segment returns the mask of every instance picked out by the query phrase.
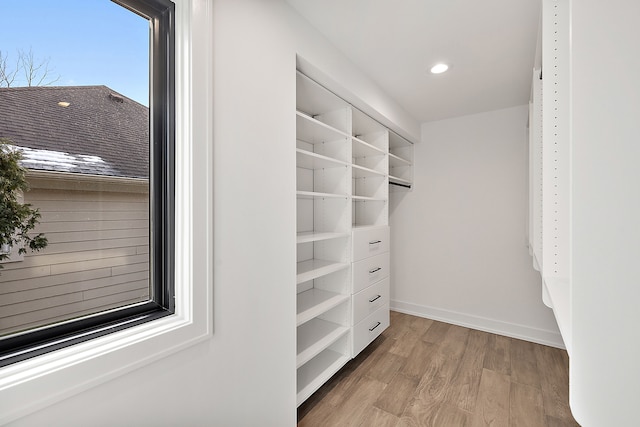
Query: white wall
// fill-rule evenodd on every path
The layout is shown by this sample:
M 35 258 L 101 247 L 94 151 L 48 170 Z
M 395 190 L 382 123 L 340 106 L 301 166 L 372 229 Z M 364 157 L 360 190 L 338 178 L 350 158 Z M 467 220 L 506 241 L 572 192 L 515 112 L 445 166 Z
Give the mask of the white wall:
M 637 382 L 640 377 L 639 311 L 640 291 L 640 189 L 640 146 L 638 138 L 640 54 L 637 45 L 640 35 L 637 19 L 640 15 L 640 3 L 621 0 L 603 2 L 595 0 L 571 1 L 571 141 L 572 181 L 571 244 L 572 356 L 570 360 L 570 402 L 575 419 L 584 426 L 638 426 L 637 406 L 640 393 Z
M 214 334 L 212 339 L 58 403 L 15 422 L 14 426 L 85 426 L 118 425 L 152 426 L 290 426 L 296 422 L 295 352 L 295 113 L 295 69 L 297 52 L 321 68 L 327 66 L 333 79 L 345 87 L 354 87 L 360 99 L 375 99 L 389 115 L 400 118 L 414 132 L 420 126 L 394 104 L 304 21 L 281 1 L 245 0 L 216 0 L 214 4 L 214 109 L 213 114 L 214 142 Z M 197 81 L 194 91 L 201 89 Z
M 291 9 L 288 14 L 295 33 L 296 51 L 300 57 L 298 61 L 301 70 L 312 78 L 372 117 L 411 141 L 418 141 L 420 136 L 420 124 L 389 96 L 381 90 L 377 84 L 358 69 L 350 65 L 350 60 L 328 42 L 315 31 L 309 31 L 310 25 L 307 21 Z
M 562 342 L 551 310 L 542 304 L 540 276 L 533 268 L 526 244 L 528 186 L 527 105 L 512 108 L 422 124 L 422 142 L 415 145 L 414 187 L 411 192 L 392 192 L 390 208 L 392 232 L 392 308 L 402 311 L 551 345 L 562 346 Z

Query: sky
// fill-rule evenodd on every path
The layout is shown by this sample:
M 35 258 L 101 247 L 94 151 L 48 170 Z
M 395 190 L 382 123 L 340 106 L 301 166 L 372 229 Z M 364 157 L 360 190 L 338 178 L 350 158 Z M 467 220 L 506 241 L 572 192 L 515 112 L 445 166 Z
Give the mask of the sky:
M 53 69 L 52 76 L 61 76 L 52 86 L 104 85 L 148 107 L 149 65 L 149 25 L 148 20 L 108 0 L 0 0 L 0 52 L 9 58 L 9 64 L 13 66 L 20 50 L 27 52 L 31 49 L 36 63 L 49 58 L 49 67 Z M 24 79 L 22 83 L 17 82 L 12 86 L 25 86 Z

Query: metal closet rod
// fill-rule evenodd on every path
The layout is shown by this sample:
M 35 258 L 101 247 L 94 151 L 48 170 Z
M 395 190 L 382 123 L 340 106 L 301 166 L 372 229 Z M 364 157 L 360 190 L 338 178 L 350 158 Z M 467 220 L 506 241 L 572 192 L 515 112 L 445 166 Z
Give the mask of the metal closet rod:
M 389 184 L 393 185 L 407 188 L 411 188 L 411 185 L 403 184 L 390 181 Z

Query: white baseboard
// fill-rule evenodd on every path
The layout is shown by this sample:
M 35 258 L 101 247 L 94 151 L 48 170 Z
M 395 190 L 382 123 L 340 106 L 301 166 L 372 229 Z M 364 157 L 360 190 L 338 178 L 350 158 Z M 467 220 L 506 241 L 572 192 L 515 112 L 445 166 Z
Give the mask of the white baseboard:
M 558 348 L 565 349 L 565 345 L 559 332 L 544 330 L 482 317 L 457 312 L 399 301 L 392 300 L 390 304 L 391 310 L 403 313 L 431 319 L 470 328 L 505 336 L 524 340 Z

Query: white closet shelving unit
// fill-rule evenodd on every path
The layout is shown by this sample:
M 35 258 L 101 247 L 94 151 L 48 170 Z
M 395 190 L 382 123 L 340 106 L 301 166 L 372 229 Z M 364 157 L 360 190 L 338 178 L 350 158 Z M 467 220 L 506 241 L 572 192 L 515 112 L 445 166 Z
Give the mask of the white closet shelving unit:
M 545 301 L 553 310 L 568 352 L 571 356 L 570 292 L 569 263 L 570 221 L 570 185 L 569 88 L 569 0 L 543 2 L 542 73 L 542 102 L 543 134 L 542 155 L 542 212 L 543 246 L 541 271 L 544 285 Z
M 353 203 L 352 216 L 352 223 L 354 228 L 388 224 L 388 139 L 389 131 L 384 127 L 360 111 L 352 109 L 352 199 Z
M 411 186 L 412 145 L 367 115 L 298 71 L 297 78 L 297 142 L 296 147 L 297 177 L 297 401 L 299 405 L 389 326 L 389 234 L 388 219 L 390 168 L 394 170 L 393 180 L 406 186 Z
M 351 357 L 352 340 L 350 323 L 351 317 L 350 253 L 351 243 L 351 112 L 349 105 L 304 76 L 297 74 L 297 142 L 296 147 L 297 183 L 297 403 L 301 404 L 305 400 L 344 365 Z
M 389 185 L 389 130 L 362 112 L 354 109 L 352 115 L 352 199 L 353 205 L 352 216 L 352 300 L 353 356 L 357 355 L 385 329 L 389 326 L 389 229 L 388 225 Z
M 392 186 L 391 189 L 399 187 L 410 188 L 413 184 L 413 144 L 404 138 L 391 131 L 389 137 L 389 182 Z
M 569 355 L 572 353 L 571 324 L 571 289 L 569 253 L 570 237 L 570 201 L 569 74 L 569 4 L 567 0 L 544 0 L 542 6 L 542 26 L 539 56 L 536 61 L 542 67 L 534 70 L 530 108 L 530 213 L 529 238 L 534 267 L 540 271 L 542 279 L 542 294 L 544 303 L 552 308 Z

